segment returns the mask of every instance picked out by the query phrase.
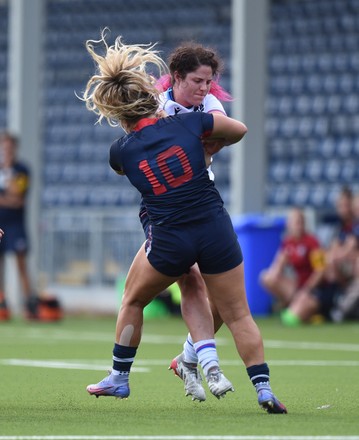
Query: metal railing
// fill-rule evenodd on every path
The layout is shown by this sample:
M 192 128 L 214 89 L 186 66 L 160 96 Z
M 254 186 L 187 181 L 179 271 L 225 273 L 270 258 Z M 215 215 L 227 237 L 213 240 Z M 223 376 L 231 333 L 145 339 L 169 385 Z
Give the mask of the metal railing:
M 134 209 L 119 210 L 113 211 L 90 211 L 68 210 L 64 212 L 54 210 L 43 213 L 41 218 L 40 251 L 39 260 L 40 276 L 45 279 L 47 284 L 55 284 L 85 286 L 106 285 L 111 284 L 120 277 L 125 276 L 133 259 L 144 240 L 144 234 L 138 216 L 138 210 Z

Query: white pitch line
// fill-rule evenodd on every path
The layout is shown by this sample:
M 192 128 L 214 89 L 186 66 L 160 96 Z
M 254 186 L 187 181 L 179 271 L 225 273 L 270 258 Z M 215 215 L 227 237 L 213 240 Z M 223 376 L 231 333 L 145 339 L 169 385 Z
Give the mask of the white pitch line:
M 336 343 L 316 342 L 293 341 L 273 340 L 265 340 L 264 344 L 266 348 L 280 348 L 293 349 L 297 350 L 300 349 L 304 350 L 339 351 L 359 352 L 359 344 Z
M 105 362 L 97 361 L 97 363 L 91 360 L 87 361 L 88 360 L 41 360 L 19 359 L 0 359 L 0 365 L 13 366 L 43 368 L 68 369 L 73 370 L 103 371 L 109 368 L 110 364 Z M 337 360 L 333 361 L 323 360 L 268 360 L 268 363 L 272 366 L 295 366 L 318 367 L 359 367 L 359 361 L 345 360 Z M 169 360 L 149 360 L 139 359 L 131 370 L 132 372 L 141 373 L 149 373 L 151 370 L 150 366 L 168 366 Z M 233 361 L 229 360 L 222 360 L 220 365 L 231 366 L 240 366 L 241 362 L 238 360 Z
M 4 365 L 15 366 L 30 367 L 47 368 L 66 369 L 81 370 L 102 371 L 107 369 L 109 364 L 105 365 L 98 365 L 84 362 L 80 362 L 43 360 L 37 360 L 15 359 L 4 359 L 0 360 L 0 364 Z M 149 373 L 150 369 L 147 367 L 137 367 L 133 366 L 130 372 L 141 373 Z
M 115 436 L 104 436 L 96 435 L 98 436 L 64 435 L 60 435 L 56 436 L 0 436 L 0 440 L 359 440 L 359 436 L 279 436 L 262 436 L 258 435 L 238 436 L 198 436 L 186 435 L 178 436 L 162 435 L 158 436 L 154 435 Z
M 108 341 L 113 339 L 113 334 L 104 332 L 95 333 L 87 332 L 74 332 L 66 330 L 57 330 L 46 329 L 46 332 L 39 329 L 27 329 L 22 336 L 23 339 L 41 339 L 50 341 L 57 340 L 71 341 L 75 343 L 82 341 Z M 264 340 L 264 344 L 266 348 L 277 349 L 312 350 L 318 351 L 359 352 L 359 344 L 337 343 L 309 341 L 296 341 L 274 340 Z M 186 335 L 174 336 L 176 335 L 148 334 L 145 333 L 142 338 L 142 342 L 149 344 L 182 344 Z M 9 330 L 1 329 L 1 333 L 8 339 L 14 336 L 19 337 L 19 330 L 15 333 Z M 217 345 L 229 345 L 233 343 L 231 338 L 220 338 L 216 338 Z

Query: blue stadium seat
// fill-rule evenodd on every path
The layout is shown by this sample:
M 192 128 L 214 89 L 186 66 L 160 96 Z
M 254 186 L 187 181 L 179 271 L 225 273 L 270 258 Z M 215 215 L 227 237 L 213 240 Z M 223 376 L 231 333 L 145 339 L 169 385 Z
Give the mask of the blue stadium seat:
M 88 186 L 81 186 L 77 185 L 77 186 L 73 188 L 72 196 L 71 201 L 71 205 L 76 206 L 84 206 L 88 205 L 90 189 Z
M 320 142 L 318 144 L 318 151 L 319 156 L 326 158 L 329 158 L 334 156 L 336 147 L 336 141 L 332 138 L 327 138 Z
M 288 170 L 287 174 L 289 182 L 299 182 L 303 179 L 304 173 L 304 165 L 303 163 L 296 160 L 291 162 L 288 165 Z
M 331 132 L 332 132 L 334 136 L 341 137 L 346 136 L 349 134 L 354 134 L 352 130 L 356 128 L 352 126 L 352 121 L 347 115 L 340 113 L 340 114 L 336 116 L 333 120 L 331 124 Z
M 308 201 L 310 205 L 314 207 L 319 209 L 324 207 L 325 206 L 327 202 L 328 190 L 327 186 L 325 184 L 321 183 L 322 184 L 318 184 L 311 186 L 311 188 Z
M 310 185 L 304 183 L 294 186 L 293 188 L 290 195 L 290 203 L 295 206 L 302 207 L 306 206 L 308 204 L 310 195 L 311 189 Z
M 55 162 L 54 163 L 50 163 L 45 167 L 44 168 L 43 176 L 44 178 L 43 183 L 46 187 L 46 185 L 50 185 L 54 183 L 58 183 L 62 181 L 63 164 Z
M 287 184 L 283 184 L 279 185 L 270 185 L 267 191 L 267 200 L 268 204 L 276 206 L 288 206 L 290 203 L 291 186 Z
M 270 138 L 268 145 L 269 155 L 270 155 L 270 159 L 274 161 L 280 159 L 282 159 L 288 156 L 287 142 L 284 140 L 280 138 L 274 137 L 275 138 Z M 359 142 L 358 145 L 359 147 Z
M 348 94 L 352 92 L 354 93 L 355 91 L 355 78 L 353 74 L 348 72 L 347 72 L 340 75 L 338 77 L 338 88 L 340 93 Z
M 267 117 L 266 121 L 265 122 L 265 131 L 269 139 L 270 138 L 276 138 L 278 135 L 280 128 L 280 119 L 277 117 Z
M 322 159 L 313 159 L 308 161 L 307 160 L 305 167 L 304 174 L 306 178 L 307 179 L 312 182 L 319 182 L 323 181 L 324 173 L 323 169 L 325 165 Z
M 304 92 L 306 87 L 306 80 L 305 76 L 301 75 L 291 75 L 289 79 L 289 90 L 292 94 L 296 95 L 300 94 Z
M 297 136 L 301 138 L 308 138 L 313 136 L 314 132 L 314 126 L 315 122 L 313 118 L 310 116 L 305 116 L 300 118 L 299 118 L 298 122 L 297 131 Z
M 291 114 L 293 110 L 294 104 L 293 99 L 291 96 L 285 95 L 278 99 L 277 102 L 278 105 L 277 110 L 274 110 L 273 113 L 277 113 L 277 112 L 281 115 L 286 116 Z
M 359 110 L 359 98 L 357 94 L 356 93 L 352 93 L 347 96 L 343 100 L 343 110 L 345 113 L 352 114 L 358 114 Z
M 280 183 L 288 181 L 288 165 L 287 161 L 275 161 L 269 165 L 269 176 L 270 182 Z
M 62 179 L 64 183 L 76 183 L 78 180 L 78 171 L 79 167 L 77 163 L 65 163 L 63 166 Z
M 311 106 L 312 111 L 315 116 L 321 115 L 325 113 L 327 109 L 327 97 L 323 95 L 317 95 L 312 98 L 312 108 Z
M 296 112 L 300 115 L 307 115 L 311 112 L 313 105 L 313 100 L 311 96 L 309 95 L 301 95 L 296 98 L 295 103 L 295 108 Z
M 315 72 L 307 75 L 306 80 L 306 91 L 310 93 L 311 94 L 317 94 L 322 93 L 323 89 L 323 76 Z
M 281 120 L 278 126 L 278 133 L 281 137 L 286 138 L 295 138 L 298 134 L 298 129 L 299 121 L 301 118 L 291 116 Z
M 344 183 L 349 184 L 353 183 L 358 177 L 359 162 L 358 160 L 356 161 L 352 159 L 346 159 L 341 163 L 340 180 L 340 181 Z
M 336 154 L 337 154 L 339 158 L 348 158 L 352 155 L 353 151 L 353 142 L 351 138 L 349 137 L 344 137 L 340 139 L 339 139 L 336 144 Z
M 290 83 L 290 77 L 286 75 L 271 75 L 269 79 L 270 92 L 274 95 L 279 94 L 279 95 L 287 93 L 289 91 Z
M 326 138 L 329 135 L 330 131 L 330 118 L 327 117 L 323 115 L 314 119 L 313 136 L 320 139 Z M 313 109 L 314 107 L 314 102 L 313 104 Z
M 57 202 L 57 193 L 53 186 L 47 185 L 46 185 L 43 190 L 41 194 L 41 202 L 44 207 L 52 207 L 56 206 Z
M 330 159 L 325 162 L 323 177 L 329 182 L 333 183 L 338 182 L 340 177 L 341 171 L 341 162 L 336 159 Z

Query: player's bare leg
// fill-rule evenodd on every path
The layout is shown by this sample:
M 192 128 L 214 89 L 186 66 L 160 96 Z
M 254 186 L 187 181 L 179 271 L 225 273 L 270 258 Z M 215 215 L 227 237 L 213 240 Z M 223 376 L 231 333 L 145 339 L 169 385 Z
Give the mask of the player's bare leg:
M 129 378 L 130 370 L 136 354 L 137 348 L 141 340 L 143 321 L 143 309 L 157 294 L 175 282 L 176 278 L 163 275 L 154 269 L 148 261 L 145 253 L 144 244 L 137 254 L 131 266 L 126 280 L 124 293 L 116 324 L 115 343 L 113 351 L 113 367 L 110 375 L 98 383 L 89 385 L 86 390 L 92 395 L 98 396 L 114 396 L 118 398 L 126 398 L 130 395 Z
M 257 392 L 258 400 L 259 405 L 270 413 L 287 413 L 286 408 L 278 400 L 274 395 L 269 384 L 269 370 L 264 358 L 264 351 L 262 338 L 259 330 L 251 314 L 249 309 L 245 291 L 243 263 L 235 268 L 224 273 L 213 275 L 202 274 L 207 286 L 210 297 L 217 309 L 224 322 L 230 330 L 234 339 L 239 354 L 244 363 L 247 368 L 247 372 Z M 222 292 L 226 292 L 225 296 Z
M 233 391 L 233 387 L 220 370 L 214 337 L 214 326 L 211 308 L 208 298 L 206 286 L 200 273 L 197 264 L 191 268 L 190 273 L 181 277 L 178 281 L 181 292 L 181 305 L 182 315 L 190 331 L 183 346 L 183 352 L 174 358 L 171 363 L 169 369 L 173 370 L 175 374 L 183 380 L 186 395 L 191 395 L 193 400 L 203 401 L 206 397 L 204 389 L 202 385 L 202 379 L 198 367 L 198 362 L 205 366 L 204 373 L 210 390 L 217 398 L 224 397 L 228 391 Z M 220 319 L 217 313 L 217 323 Z M 198 353 L 200 353 L 200 359 L 198 359 Z

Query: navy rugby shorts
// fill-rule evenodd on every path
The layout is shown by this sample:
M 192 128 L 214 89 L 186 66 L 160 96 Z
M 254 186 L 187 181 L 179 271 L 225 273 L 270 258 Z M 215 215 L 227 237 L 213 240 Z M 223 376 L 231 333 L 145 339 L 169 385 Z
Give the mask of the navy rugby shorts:
M 149 227 L 150 223 L 148 215 L 146 209 L 141 207 L 139 214 L 140 221 L 145 234 L 145 237 L 148 238 L 149 231 Z
M 1 226 L 5 233 L 1 240 L 0 245 L 0 254 L 7 252 L 16 252 L 14 253 L 26 252 L 28 251 L 29 245 L 27 236 L 25 228 L 23 222 L 18 222 L 6 222 L 3 224 Z
M 197 222 L 178 225 L 150 225 L 145 246 L 147 258 L 152 266 L 158 271 L 168 276 L 178 277 L 189 271 L 190 267 L 197 263 L 201 272 L 205 274 L 215 274 L 225 272 L 238 266 L 243 260 L 242 252 L 229 215 L 224 209 L 220 214 L 209 219 L 205 222 Z

